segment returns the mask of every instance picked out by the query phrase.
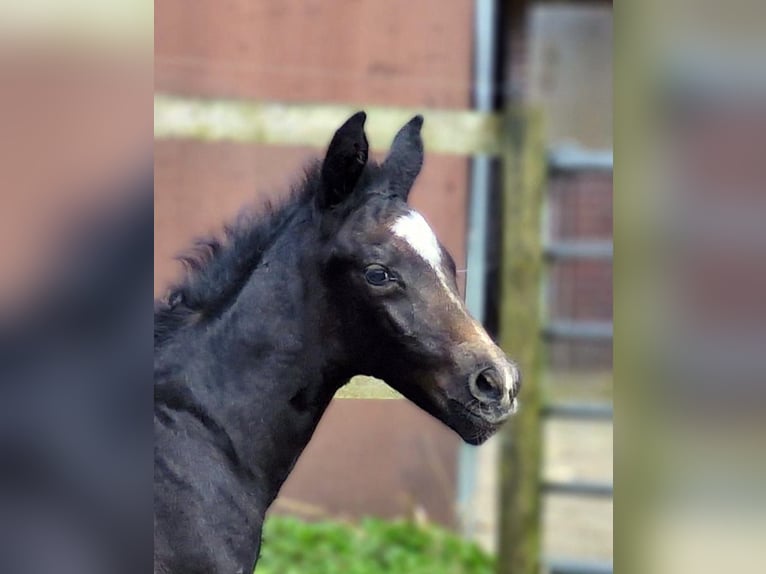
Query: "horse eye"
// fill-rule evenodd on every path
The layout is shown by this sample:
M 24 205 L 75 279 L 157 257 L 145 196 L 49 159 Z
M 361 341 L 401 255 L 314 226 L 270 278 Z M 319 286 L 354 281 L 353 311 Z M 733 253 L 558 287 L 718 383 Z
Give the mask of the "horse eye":
M 371 265 L 365 269 L 365 278 L 368 283 L 375 286 L 380 286 L 384 285 L 391 280 L 391 276 L 386 268 L 379 265 Z

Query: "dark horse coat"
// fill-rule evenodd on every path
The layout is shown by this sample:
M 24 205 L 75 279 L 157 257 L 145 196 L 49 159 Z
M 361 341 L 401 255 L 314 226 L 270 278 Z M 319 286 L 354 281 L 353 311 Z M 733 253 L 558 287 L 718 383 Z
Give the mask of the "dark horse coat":
M 422 217 L 407 205 L 406 199 L 423 163 L 420 116 L 401 128 L 383 165 L 368 163 L 368 145 L 363 129 L 365 114 L 359 112 L 335 133 L 323 162 L 308 170 L 305 180 L 286 204 L 259 217 L 245 216 L 226 229 L 224 241 L 205 241 L 185 260 L 191 272 L 155 310 L 155 571 L 176 574 L 250 572 L 257 559 L 264 516 L 337 390 L 356 374 L 379 376 L 475 445 L 487 439 L 514 409 L 519 372 L 468 314 L 457 293 L 454 264 Z

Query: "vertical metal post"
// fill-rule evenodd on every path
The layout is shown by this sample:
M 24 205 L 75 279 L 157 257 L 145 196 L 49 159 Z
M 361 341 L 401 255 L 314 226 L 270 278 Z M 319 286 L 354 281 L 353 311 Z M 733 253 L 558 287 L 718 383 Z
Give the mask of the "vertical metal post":
M 485 308 L 487 265 L 487 236 L 489 209 L 491 158 L 483 153 L 472 157 L 469 204 L 469 222 L 467 236 L 467 249 L 466 302 L 469 312 L 480 321 L 484 320 Z M 497 15 L 497 0 L 476 0 L 474 23 L 474 67 L 475 109 L 485 112 L 492 112 L 493 102 Z M 458 508 L 463 534 L 474 538 L 476 518 L 473 511 L 477 486 L 478 453 L 476 448 L 461 444 L 458 465 Z

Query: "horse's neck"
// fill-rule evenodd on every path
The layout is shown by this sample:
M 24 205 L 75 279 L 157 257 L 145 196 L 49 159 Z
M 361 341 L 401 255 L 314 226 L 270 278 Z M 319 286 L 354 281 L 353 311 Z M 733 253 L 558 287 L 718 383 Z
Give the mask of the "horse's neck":
M 318 293 L 309 292 L 298 270 L 300 258 L 294 253 L 277 251 L 272 258 L 267 258 L 255 272 L 235 303 L 208 331 L 205 351 L 202 386 L 210 389 L 208 398 L 214 406 L 214 415 L 230 438 L 241 464 L 248 467 L 269 499 L 275 496 L 310 438 L 336 389 L 345 382 L 344 375 L 334 368 L 329 355 L 333 346 L 326 338 L 316 306 Z

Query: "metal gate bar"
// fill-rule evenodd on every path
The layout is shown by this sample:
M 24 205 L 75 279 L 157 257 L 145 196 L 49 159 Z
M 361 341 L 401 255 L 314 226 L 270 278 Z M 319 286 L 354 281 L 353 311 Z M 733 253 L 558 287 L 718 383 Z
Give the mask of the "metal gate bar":
M 542 485 L 543 492 L 550 494 L 558 494 L 575 495 L 593 497 L 611 497 L 613 494 L 613 485 L 609 483 L 603 483 L 580 481 L 570 481 L 566 482 L 544 482 Z
M 592 341 L 611 341 L 613 334 L 613 324 L 609 321 L 586 321 L 564 320 L 556 320 L 548 323 L 544 328 L 543 334 L 548 338 L 585 340 Z
M 544 248 L 544 254 L 548 260 L 569 260 L 573 259 L 612 260 L 613 256 L 613 243 L 609 240 L 571 240 L 567 241 L 559 241 L 551 243 Z
M 549 168 L 554 171 L 564 171 L 568 172 L 587 171 L 591 172 L 596 171 L 611 172 L 613 169 L 613 150 L 594 150 L 585 148 L 575 145 L 558 146 L 550 150 L 548 156 Z
M 605 562 L 597 562 L 570 560 L 553 560 L 547 562 L 547 567 L 549 574 L 612 574 L 613 570 L 613 564 Z
M 574 146 L 567 146 L 550 150 L 548 156 L 550 172 L 610 172 L 613 168 L 613 150 L 589 150 Z M 609 240 L 576 240 L 549 240 L 543 250 L 543 255 L 547 262 L 588 260 L 613 261 L 613 242 Z M 544 325 L 542 335 L 549 339 L 564 339 L 593 342 L 607 342 L 613 339 L 613 323 L 608 321 L 559 320 L 550 321 Z M 611 422 L 613 418 L 613 407 L 608 404 L 579 403 L 544 405 L 541 415 L 547 418 L 565 418 L 579 420 Z M 589 481 L 574 480 L 565 482 L 549 481 L 541 483 L 541 493 L 601 498 L 613 498 L 613 484 Z M 612 574 L 613 568 L 611 563 L 559 559 L 546 561 L 548 574 Z M 546 228 L 542 230 L 544 237 L 548 237 L 550 230 Z M 543 201 L 547 203 L 548 199 L 546 195 Z
M 543 416 L 561 418 L 581 420 L 610 421 L 613 419 L 613 407 L 608 404 L 578 403 L 562 403 L 558 404 L 551 404 L 544 407 L 542 412 Z

